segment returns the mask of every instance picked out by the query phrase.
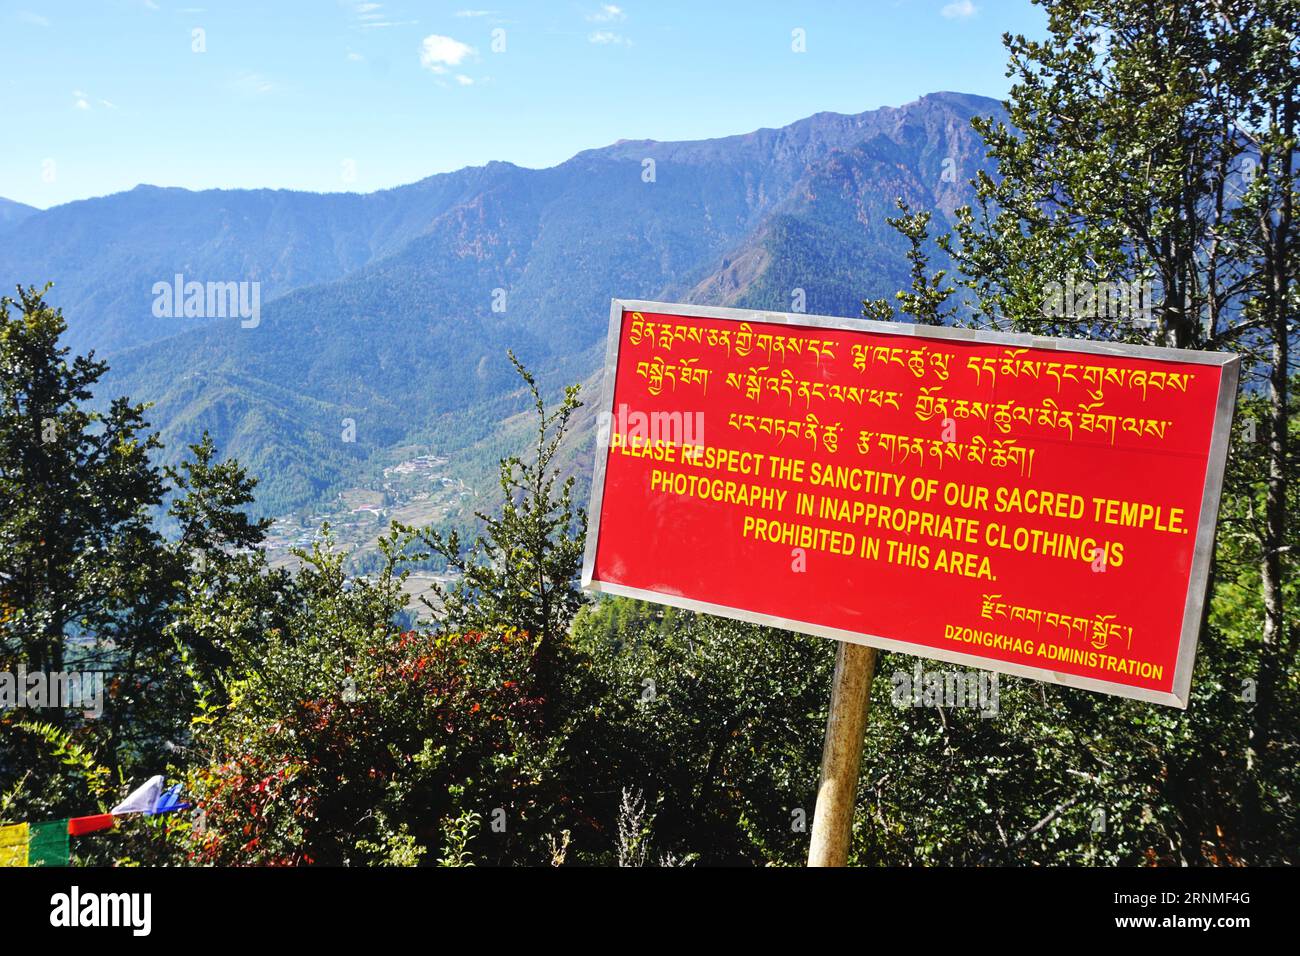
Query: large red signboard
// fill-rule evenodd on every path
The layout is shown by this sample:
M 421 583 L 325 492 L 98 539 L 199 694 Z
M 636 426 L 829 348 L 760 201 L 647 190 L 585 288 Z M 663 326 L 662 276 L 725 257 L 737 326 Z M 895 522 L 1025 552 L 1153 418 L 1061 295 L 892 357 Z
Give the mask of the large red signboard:
M 1228 355 L 849 320 L 616 300 L 613 305 L 584 587 L 1174 706 L 1186 707 L 1237 380 L 1237 360 Z

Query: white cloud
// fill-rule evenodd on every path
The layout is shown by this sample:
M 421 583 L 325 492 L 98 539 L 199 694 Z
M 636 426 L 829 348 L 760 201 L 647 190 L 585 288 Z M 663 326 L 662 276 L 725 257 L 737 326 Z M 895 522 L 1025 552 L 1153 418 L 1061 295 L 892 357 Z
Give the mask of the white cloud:
M 42 27 L 48 27 L 52 24 L 49 19 L 33 12 L 24 10 L 17 13 L 17 19 L 27 24 Z
M 968 18 L 974 15 L 978 9 L 972 0 L 955 0 L 942 8 L 941 13 L 943 17 L 950 19 L 961 19 Z
M 422 40 L 420 55 L 421 66 L 436 74 L 445 74 L 450 66 L 457 66 L 476 53 L 473 47 L 447 36 L 432 34 Z
M 350 62 L 364 62 L 366 58 L 362 54 L 351 51 L 346 54 L 346 59 Z
M 604 45 L 623 45 L 630 46 L 632 42 L 622 35 L 612 31 L 604 30 L 594 32 L 588 36 L 589 43 Z
M 278 88 L 277 84 L 261 74 L 249 71 L 243 71 L 235 76 L 229 84 L 232 89 L 241 94 L 251 96 L 260 96 L 275 92 Z
M 592 14 L 587 17 L 588 21 L 593 22 L 616 22 L 626 19 L 626 14 L 620 7 L 610 4 L 602 4 L 598 12 Z
M 483 10 L 475 10 L 467 9 L 458 11 L 454 15 L 460 18 L 476 18 L 494 15 L 495 11 Z
M 357 26 L 363 30 L 388 28 L 397 26 L 414 25 L 417 21 L 413 20 L 397 21 L 389 19 L 389 14 L 383 11 L 383 4 L 376 2 L 362 2 L 352 4 L 352 8 L 357 20 Z
M 470 77 L 463 74 L 457 74 L 455 77 L 456 82 L 462 86 L 474 85 L 474 80 Z
M 107 99 L 97 98 L 86 92 L 80 89 L 72 91 L 73 103 L 75 109 L 83 111 L 89 111 L 93 109 L 92 101 L 99 106 L 106 109 L 117 110 L 117 105 Z

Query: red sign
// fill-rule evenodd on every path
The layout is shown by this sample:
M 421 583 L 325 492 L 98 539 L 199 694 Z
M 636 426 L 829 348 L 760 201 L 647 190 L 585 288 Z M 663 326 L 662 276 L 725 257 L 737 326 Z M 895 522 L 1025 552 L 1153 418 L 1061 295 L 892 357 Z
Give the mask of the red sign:
M 587 588 L 1153 702 L 1186 707 L 1237 381 L 1238 359 L 1229 355 L 831 318 L 615 300 L 613 310 L 584 578 Z

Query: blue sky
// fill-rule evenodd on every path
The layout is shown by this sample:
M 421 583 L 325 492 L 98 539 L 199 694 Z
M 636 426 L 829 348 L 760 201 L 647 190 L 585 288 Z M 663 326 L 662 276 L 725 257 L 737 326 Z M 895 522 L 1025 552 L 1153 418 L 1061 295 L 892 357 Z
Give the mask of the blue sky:
M 0 0 L 0 113 L 8 128 L 0 158 L 0 196 L 43 207 L 147 184 L 196 188 L 264 187 L 368 192 L 495 159 L 541 168 L 621 138 L 696 139 L 779 126 L 818 111 L 854 112 L 904 103 L 938 89 L 1000 96 L 1007 90 L 1001 32 L 1042 33 L 1043 15 L 1026 0 L 873 0 L 779 3 L 756 0 L 621 0 L 616 4 L 574 0 L 415 2 L 116 0 L 49 2 Z

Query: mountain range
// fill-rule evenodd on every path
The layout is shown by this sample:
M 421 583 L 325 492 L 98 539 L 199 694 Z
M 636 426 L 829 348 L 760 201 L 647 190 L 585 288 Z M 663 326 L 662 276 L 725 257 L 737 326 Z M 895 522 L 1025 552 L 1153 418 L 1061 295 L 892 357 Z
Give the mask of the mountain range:
M 32 215 L 41 211 L 34 207 L 2 198 L 0 198 L 0 233 L 13 228 Z
M 523 396 L 505 354 L 510 347 L 549 390 L 569 382 L 595 380 L 612 296 L 790 311 L 794 289 L 803 289 L 807 312 L 859 316 L 863 299 L 888 296 L 907 283 L 904 243 L 885 222 L 898 197 L 934 214 L 939 229 L 971 198 L 968 180 L 987 163 L 971 117 L 1004 114 L 999 102 L 963 93 L 934 93 L 904 106 L 849 115 L 820 113 L 778 129 L 692 142 L 625 141 L 585 151 L 550 169 L 526 169 L 503 161 L 432 176 L 413 184 L 367 195 L 261 190 L 189 190 L 148 186 L 40 211 L 0 199 L 0 275 L 8 285 L 55 283 L 49 299 L 64 309 L 71 348 L 108 358 L 112 367 L 105 391 L 155 403 L 150 415 L 173 455 L 205 429 L 261 478 L 259 509 L 272 514 L 310 507 L 342 484 L 393 459 L 394 449 L 416 447 L 453 455 L 468 448 L 497 451 L 499 423 L 523 408 Z M 180 274 L 187 281 L 260 283 L 259 319 L 156 316 L 154 288 Z

